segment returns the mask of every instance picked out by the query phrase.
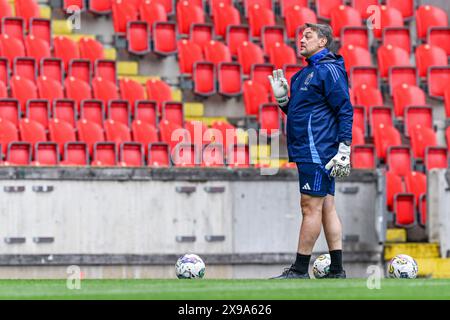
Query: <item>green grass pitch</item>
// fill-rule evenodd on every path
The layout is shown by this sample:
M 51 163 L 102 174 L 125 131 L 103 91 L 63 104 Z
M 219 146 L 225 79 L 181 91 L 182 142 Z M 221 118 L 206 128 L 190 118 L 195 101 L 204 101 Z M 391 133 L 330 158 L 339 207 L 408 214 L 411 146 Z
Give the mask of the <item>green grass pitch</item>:
M 80 290 L 68 290 L 65 280 L 0 280 L 0 299 L 97 299 L 120 299 L 205 300 L 227 299 L 245 300 L 249 299 L 260 300 L 269 299 L 273 300 L 282 299 L 381 299 L 450 299 L 450 279 L 383 279 L 380 283 L 380 289 L 367 289 L 366 279 L 353 279 L 339 280 L 335 279 L 321 280 L 218 280 L 211 279 L 193 280 L 174 280 L 82 280 Z

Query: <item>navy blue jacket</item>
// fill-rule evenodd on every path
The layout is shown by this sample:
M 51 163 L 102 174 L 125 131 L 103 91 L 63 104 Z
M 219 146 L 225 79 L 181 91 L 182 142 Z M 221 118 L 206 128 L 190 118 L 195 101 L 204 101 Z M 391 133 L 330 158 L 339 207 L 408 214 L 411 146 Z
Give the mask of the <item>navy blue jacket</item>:
M 339 143 L 345 141 L 352 141 L 353 108 L 350 101 L 347 75 L 342 57 L 324 49 L 307 59 L 308 65 L 291 77 L 290 99 L 288 105 L 282 108 L 283 112 L 287 114 L 287 137 L 289 160 L 293 162 L 315 163 L 324 165 L 337 154 Z

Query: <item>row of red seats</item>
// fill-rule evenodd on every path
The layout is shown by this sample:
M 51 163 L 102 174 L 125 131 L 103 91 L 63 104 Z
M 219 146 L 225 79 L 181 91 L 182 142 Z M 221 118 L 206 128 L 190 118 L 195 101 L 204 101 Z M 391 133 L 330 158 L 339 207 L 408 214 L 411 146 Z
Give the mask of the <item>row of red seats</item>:
M 27 26 L 31 19 L 40 17 L 40 9 L 37 0 L 14 0 L 14 11 L 16 16 L 25 19 Z M 10 5 L 8 0 L 0 0 L 0 19 L 4 17 L 12 17 L 12 9 Z

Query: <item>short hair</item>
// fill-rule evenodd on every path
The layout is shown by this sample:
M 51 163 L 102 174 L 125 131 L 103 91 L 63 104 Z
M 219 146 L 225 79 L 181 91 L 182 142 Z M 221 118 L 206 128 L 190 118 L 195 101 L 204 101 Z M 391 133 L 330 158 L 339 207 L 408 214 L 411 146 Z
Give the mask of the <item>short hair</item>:
M 307 28 L 310 28 L 317 33 L 319 38 L 326 38 L 327 42 L 326 47 L 331 50 L 334 46 L 333 45 L 333 35 L 332 28 L 327 24 L 323 24 L 305 23 L 303 30 Z

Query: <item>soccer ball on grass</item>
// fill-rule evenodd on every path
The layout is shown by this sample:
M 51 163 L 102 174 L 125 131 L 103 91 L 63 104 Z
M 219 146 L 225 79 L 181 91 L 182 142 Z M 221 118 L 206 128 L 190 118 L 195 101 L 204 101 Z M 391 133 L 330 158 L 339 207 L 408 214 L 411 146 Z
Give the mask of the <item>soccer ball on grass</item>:
M 387 270 L 389 278 L 403 278 L 412 279 L 416 278 L 418 271 L 418 266 L 416 261 L 411 257 L 407 255 L 403 254 L 399 254 L 392 258 L 388 264 L 388 268 Z
M 316 258 L 316 259 L 313 264 L 313 271 L 315 278 L 322 278 L 329 274 L 331 259 L 329 254 L 323 254 Z
M 176 274 L 179 279 L 200 279 L 204 277 L 205 271 L 205 265 L 202 259 L 198 255 L 192 254 L 185 254 L 178 259 L 176 263 L 175 268 Z

